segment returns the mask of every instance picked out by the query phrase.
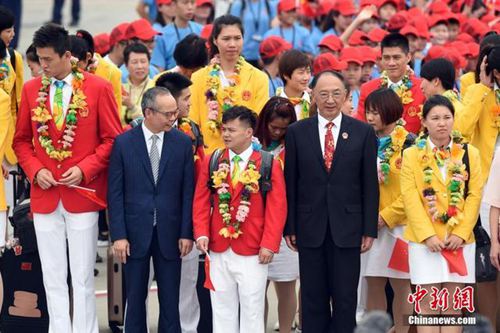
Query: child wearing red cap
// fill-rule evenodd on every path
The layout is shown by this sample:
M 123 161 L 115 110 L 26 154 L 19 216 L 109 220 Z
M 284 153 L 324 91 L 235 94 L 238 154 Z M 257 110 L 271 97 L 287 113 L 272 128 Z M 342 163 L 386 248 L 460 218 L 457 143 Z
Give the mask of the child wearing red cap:
M 278 14 L 279 26 L 271 29 L 265 33 L 264 38 L 271 36 L 279 36 L 291 44 L 293 48 L 310 54 L 315 54 L 315 49 L 311 42 L 310 33 L 306 28 L 296 24 L 297 14 L 296 0 L 280 0 L 278 7 Z
M 167 25 L 173 22 L 175 15 L 176 10 L 175 3 L 171 0 L 156 0 L 157 9 L 158 13 L 155 20 L 153 24 L 153 29 L 160 31 Z
M 269 78 L 269 97 L 275 96 L 277 89 L 281 87 L 282 88 L 284 84 L 279 75 L 279 64 L 282 54 L 286 51 L 292 49 L 291 44 L 286 41 L 282 38 L 277 36 L 270 36 L 263 40 L 260 46 L 259 51 L 260 55 L 263 65 L 263 70 Z
M 359 102 L 361 80 L 362 74 L 362 68 L 363 62 L 361 59 L 362 57 L 358 49 L 359 48 L 349 47 L 343 49 L 341 53 L 340 60 L 344 62 L 348 65 L 346 69 L 342 71 L 342 73 L 349 87 L 350 96 L 354 110 L 357 110 L 358 100 Z
M 296 115 L 298 120 L 304 119 L 309 117 L 311 102 L 309 91 L 309 82 L 311 78 L 311 62 L 309 57 L 304 53 L 295 49 L 293 49 L 285 52 L 282 56 L 279 63 L 279 72 L 284 84 L 284 88 L 278 88 L 276 92 L 276 96 L 287 98 L 291 101 L 295 108 Z
M 196 0 L 196 5 L 194 13 L 194 21 L 202 25 L 203 26 L 207 24 L 211 24 L 213 22 L 215 14 L 215 8 L 213 0 Z
M 438 16 L 436 15 L 429 18 L 429 24 L 431 39 L 430 41 L 432 45 L 445 45 L 449 40 L 448 22 L 445 16 Z
M 381 44 L 382 56 L 381 65 L 384 70 L 380 78 L 372 80 L 362 85 L 356 118 L 366 122 L 364 106 L 366 97 L 373 91 L 381 87 L 388 87 L 394 90 L 401 99 L 404 106 L 403 120 L 406 122 L 405 127 L 407 130 L 416 134 L 420 132 L 421 125 L 420 114 L 421 106 L 425 99 L 420 88 L 420 79 L 416 77 L 412 72 L 408 71 L 408 65 L 411 59 L 409 52 L 409 46 L 408 39 L 399 33 L 393 33 L 386 36 Z

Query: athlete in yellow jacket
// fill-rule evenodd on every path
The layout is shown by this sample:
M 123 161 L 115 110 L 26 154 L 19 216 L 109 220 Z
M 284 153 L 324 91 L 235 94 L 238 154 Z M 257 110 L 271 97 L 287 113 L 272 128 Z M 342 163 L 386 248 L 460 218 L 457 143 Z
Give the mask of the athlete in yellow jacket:
M 121 72 L 118 67 L 105 60 L 98 54 L 94 52 L 94 56 L 97 60 L 97 68 L 94 74 L 100 77 L 111 83 L 113 89 L 113 93 L 117 102 L 119 115 L 121 122 L 124 127 L 125 123 L 125 116 L 123 112 L 121 112 L 122 98 Z
M 224 147 L 220 129 L 212 130 L 209 125 L 207 100 L 206 93 L 210 86 L 210 74 L 213 69 L 213 65 L 209 65 L 194 73 L 191 78 L 193 83 L 191 90 L 192 97 L 189 118 L 199 125 L 202 133 L 206 147 L 205 152 L 212 153 L 215 149 Z M 241 69 L 239 75 L 239 82 L 232 91 L 231 98 L 234 105 L 242 105 L 247 107 L 258 114 L 269 99 L 269 82 L 266 74 L 249 64 L 245 61 L 241 59 Z M 225 100 L 228 96 L 222 92 L 223 88 L 218 88 L 217 100 L 220 111 Z M 223 110 L 219 112 L 218 119 L 221 120 Z

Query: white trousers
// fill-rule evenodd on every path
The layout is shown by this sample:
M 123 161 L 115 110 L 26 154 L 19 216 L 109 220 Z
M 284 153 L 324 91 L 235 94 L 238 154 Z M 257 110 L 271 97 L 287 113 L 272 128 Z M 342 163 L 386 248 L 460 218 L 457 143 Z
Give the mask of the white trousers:
M 211 264 L 210 271 L 211 279 L 216 292 L 211 291 L 211 300 L 213 315 L 213 333 L 265 333 L 264 320 L 265 293 L 268 270 L 268 265 L 264 265 L 259 263 L 257 255 L 249 256 L 242 256 L 234 253 L 230 248 L 222 253 L 211 252 Z M 240 312 L 238 315 L 238 308 Z
M 97 246 L 98 223 L 98 212 L 70 213 L 65 210 L 60 201 L 55 211 L 49 214 L 33 214 L 35 228 L 43 275 L 44 285 L 47 297 L 48 312 L 50 317 L 49 333 L 98 333 L 98 324 L 97 320 L 94 281 L 94 270 Z M 73 291 L 73 321 L 70 317 L 70 303 L 67 280 L 68 272 L 67 243 L 69 251 L 69 261 Z

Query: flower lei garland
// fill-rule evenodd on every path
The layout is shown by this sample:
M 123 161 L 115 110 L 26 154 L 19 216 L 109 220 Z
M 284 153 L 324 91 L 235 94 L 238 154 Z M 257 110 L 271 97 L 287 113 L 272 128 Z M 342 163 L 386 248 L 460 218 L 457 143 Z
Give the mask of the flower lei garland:
M 295 105 L 300 104 L 301 108 L 301 112 L 300 113 L 301 117 L 299 120 L 308 118 L 309 116 L 310 106 L 311 102 L 310 100 L 310 96 L 308 93 L 304 92 L 304 94 L 299 98 L 291 97 L 293 98 L 287 97 L 294 107 Z M 276 95 L 279 96 L 286 97 L 281 95 L 285 94 L 284 93 L 284 87 L 278 87 L 276 90 Z
M 196 140 L 196 138 L 193 132 L 192 126 L 190 122 L 187 118 L 179 118 L 178 121 L 178 129 L 187 135 L 193 140 Z
M 404 123 L 402 121 L 398 121 L 396 126 L 392 132 L 390 136 L 390 143 L 387 148 L 384 149 L 380 162 L 379 170 L 378 174 L 379 184 L 387 185 L 389 182 L 390 165 L 390 161 L 393 155 L 402 151 L 408 132 L 403 126 Z M 400 156 L 396 162 L 396 166 L 401 166 L 401 158 Z
M 214 186 L 217 190 L 219 201 L 218 208 L 223 220 L 224 227 L 218 233 L 225 238 L 230 238 L 237 239 L 243 233 L 241 230 L 241 224 L 245 222 L 250 210 L 250 200 L 251 194 L 259 192 L 259 180 L 261 176 L 257 168 L 254 160 L 249 160 L 247 167 L 240 175 L 238 181 L 244 185 L 241 195 L 241 199 L 234 221 L 230 212 L 231 195 L 228 189 L 230 185 L 227 180 L 230 173 L 230 164 L 228 159 L 224 158 L 219 163 L 218 169 L 213 173 L 212 177 Z
M 4 60 L 0 63 L 0 81 L 2 81 L 8 77 L 9 75 L 9 66 L 6 59 L 2 59 Z
M 235 87 L 240 84 L 240 73 L 244 62 L 244 58 L 240 56 L 235 66 L 234 75 L 230 78 L 228 78 L 229 86 L 224 88 L 219 92 L 220 87 L 221 89 L 220 77 L 219 75 L 221 70 L 219 57 L 215 56 L 211 61 L 211 69 L 210 69 L 207 83 L 209 87 L 205 93 L 208 109 L 208 126 L 211 131 L 214 132 L 220 128 L 220 112 L 219 103 L 217 99 L 218 94 L 221 94 L 223 103 L 221 107 L 223 112 L 235 105 Z
M 52 119 L 51 113 L 46 106 L 46 102 L 50 89 L 51 79 L 43 75 L 42 78 L 42 84 L 39 90 L 37 101 L 37 106 L 33 110 L 33 115 L 31 119 L 36 122 L 37 132 L 39 133 L 38 140 L 42 148 L 44 148 L 49 157 L 60 162 L 72 156 L 71 148 L 73 144 L 75 137 L 78 119 L 77 118 L 78 113 L 88 113 L 86 98 L 82 90 L 84 77 L 82 71 L 77 67 L 76 63 L 72 62 L 72 71 L 73 75 L 72 86 L 73 93 L 71 102 L 66 115 L 64 133 L 62 139 L 57 142 L 61 144 L 61 148 L 56 148 L 49 133 L 47 122 Z
M 427 208 L 433 222 L 441 222 L 446 224 L 451 228 L 457 225 L 463 214 L 458 207 L 464 200 L 464 195 L 465 181 L 468 176 L 466 171 L 466 167 L 462 160 L 464 149 L 461 143 L 461 138 L 454 136 L 449 158 L 450 158 L 447 169 L 450 181 L 447 187 L 450 197 L 450 201 L 446 212 L 439 212 L 437 208 L 437 193 L 432 185 L 432 181 L 434 172 L 431 166 L 433 155 L 429 156 L 427 146 L 427 138 L 423 137 L 417 138 L 416 145 L 421 152 L 420 160 L 423 167 L 425 187 L 423 191 L 423 195 L 425 199 Z
M 404 105 L 410 104 L 414 101 L 413 98 L 412 93 L 410 89 L 411 89 L 413 85 L 410 79 L 408 74 L 405 74 L 402 80 L 402 84 L 400 85 L 394 90 L 401 100 Z M 389 87 L 389 79 L 387 74 L 386 71 L 383 71 L 380 78 L 382 87 Z

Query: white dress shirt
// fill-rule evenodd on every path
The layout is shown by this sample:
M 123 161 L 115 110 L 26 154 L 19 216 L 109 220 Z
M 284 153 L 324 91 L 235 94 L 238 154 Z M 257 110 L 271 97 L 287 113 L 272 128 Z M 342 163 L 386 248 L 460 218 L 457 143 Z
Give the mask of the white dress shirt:
M 319 136 L 321 148 L 323 156 L 324 156 L 325 150 L 325 137 L 327 129 L 327 124 L 331 121 L 329 121 L 323 117 L 318 113 L 318 122 Z M 333 119 L 334 126 L 332 128 L 333 135 L 334 141 L 334 147 L 338 146 L 337 145 L 340 129 L 342 117 L 342 113 L 341 111 L 337 117 Z
M 438 164 L 438 167 L 441 173 L 442 179 L 442 180 L 446 181 L 447 179 L 447 170 L 448 160 L 446 160 L 443 166 L 440 167 Z M 432 142 L 433 141 L 429 138 L 428 139 L 428 143 L 432 153 L 434 149 L 434 148 L 438 147 Z M 453 145 L 453 140 L 451 139 L 448 145 L 448 147 L 450 150 L 451 152 L 452 143 Z
M 394 85 L 398 87 L 399 87 L 403 84 L 403 80 L 399 80 L 398 82 L 393 82 L 388 78 L 387 77 L 388 85 L 387 83 L 387 88 L 391 88 L 392 85 Z
M 147 148 L 148 154 L 149 155 L 151 151 L 152 143 L 152 136 L 154 135 L 146 126 L 143 121 L 142 126 L 143 131 Z M 164 132 L 162 131 L 158 133 L 155 134 L 158 136 L 157 145 L 159 156 L 161 157 L 163 142 L 164 136 Z
M 63 113 L 65 117 L 68 110 L 72 95 L 72 88 L 73 74 L 71 73 L 61 80 L 65 82 L 65 83 L 63 87 L 63 94 L 62 98 L 63 106 Z M 55 91 L 56 93 L 56 88 L 55 81 L 59 81 L 55 78 L 51 78 L 51 83 L 49 92 L 50 104 L 50 105 L 53 110 Z
M 234 168 L 234 164 L 233 160 L 234 156 L 238 155 L 241 159 L 238 163 L 241 171 L 245 170 L 246 167 L 251 156 L 253 152 L 253 148 L 251 144 L 246 150 L 239 154 L 237 154 L 231 150 L 229 150 L 229 155 L 231 172 L 231 174 Z

